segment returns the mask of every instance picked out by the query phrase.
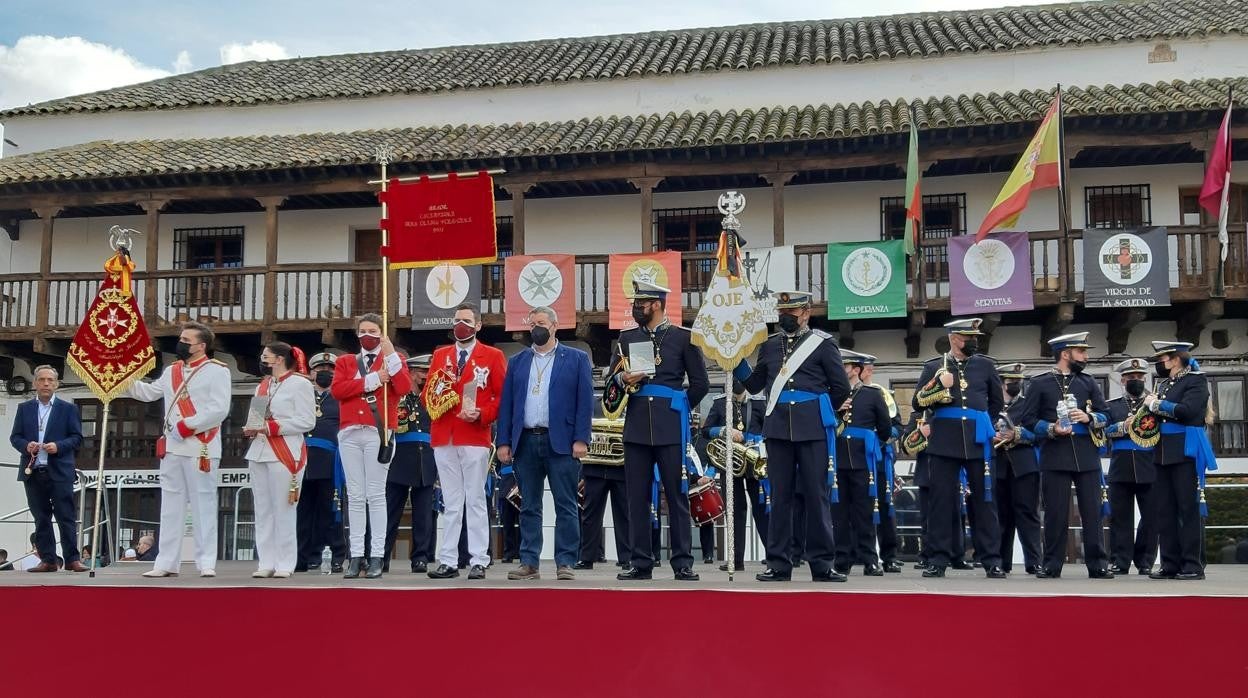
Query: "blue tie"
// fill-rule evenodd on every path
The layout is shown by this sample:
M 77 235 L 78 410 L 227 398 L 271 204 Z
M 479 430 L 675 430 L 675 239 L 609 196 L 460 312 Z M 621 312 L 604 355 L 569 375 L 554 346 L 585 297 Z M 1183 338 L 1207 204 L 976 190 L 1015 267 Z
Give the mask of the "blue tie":
M 458 359 L 457 373 L 462 373 L 466 362 L 467 354 L 467 350 L 460 349 Z

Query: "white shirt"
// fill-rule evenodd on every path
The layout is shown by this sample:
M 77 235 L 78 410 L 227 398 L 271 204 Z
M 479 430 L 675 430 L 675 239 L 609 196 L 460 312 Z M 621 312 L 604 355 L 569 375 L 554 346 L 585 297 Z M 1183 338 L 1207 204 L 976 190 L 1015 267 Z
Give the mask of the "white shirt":
M 362 351 L 359 356 L 365 361 L 365 365 L 370 371 L 364 375 L 364 386 L 365 392 L 372 392 L 381 387 L 381 379 L 378 373 L 371 371 L 372 365 L 367 359 L 370 353 L 375 356 L 381 351 L 380 347 L 372 352 L 368 352 Z M 393 352 L 386 357 L 385 364 L 386 371 L 392 376 L 400 372 L 402 368 L 402 362 L 397 352 Z
M 278 436 L 273 436 L 265 431 L 252 439 L 245 457 L 247 461 L 264 462 L 279 461 L 271 445 L 273 439 L 283 439 L 292 456 L 298 461 L 303 445 L 305 434 L 315 426 L 315 399 L 312 382 L 302 375 L 291 373 L 279 381 L 268 378 L 263 379 L 272 382 L 268 390 L 269 403 L 268 408 L 269 416 L 277 425 Z
M 46 405 L 36 398 L 37 414 L 38 444 L 44 443 L 46 428 L 48 424 L 55 399 L 55 395 L 52 395 Z M 37 464 L 46 466 L 48 461 L 48 454 L 46 450 L 40 448 L 36 457 Z
M 189 377 L 186 394 L 190 399 L 195 408 L 195 414 L 189 417 L 183 416 L 174 401 L 177 394 L 172 385 L 173 364 L 169 365 L 157 380 L 150 382 L 135 381 L 127 390 L 127 396 L 145 402 L 153 402 L 163 399 L 163 407 L 167 415 L 165 432 L 167 453 L 188 457 L 199 457 L 202 443 L 197 437 L 183 439 L 177 427 L 178 422 L 185 420 L 187 426 L 197 434 L 219 427 L 229 414 L 231 398 L 231 378 L 230 369 L 222 364 L 209 360 L 192 375 L 193 368 L 183 366 L 184 381 Z M 221 458 L 221 440 L 219 431 L 207 444 L 208 457 L 214 459 Z
M 531 347 L 532 357 L 525 396 L 524 428 L 549 427 L 549 392 L 555 355 L 558 342 L 549 352 L 542 353 Z

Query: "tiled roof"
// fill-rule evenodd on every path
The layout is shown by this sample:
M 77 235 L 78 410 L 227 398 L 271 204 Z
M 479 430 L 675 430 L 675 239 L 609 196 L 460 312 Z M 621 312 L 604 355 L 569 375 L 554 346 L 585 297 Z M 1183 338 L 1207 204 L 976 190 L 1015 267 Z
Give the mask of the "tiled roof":
M 1248 33 L 1248 0 L 1107 0 L 1099 2 L 899 15 L 870 18 L 760 24 L 597 37 L 355 54 L 236 64 L 3 111 L 0 118 L 30 114 L 114 110 L 168 109 L 202 105 L 240 105 L 581 81 L 588 81 L 675 74 L 758 69 L 811 64 L 932 57 L 950 54 L 1010 51 L 1041 46 Z
M 909 101 L 885 101 L 879 103 L 763 108 L 753 110 L 612 117 L 540 124 L 468 125 L 277 136 L 260 136 L 186 140 L 102 141 L 0 159 L 0 185 L 28 182 L 189 173 L 209 173 L 362 164 L 371 162 L 376 145 L 384 141 L 395 147 L 395 161 L 432 163 L 527 156 L 691 148 L 719 145 L 849 138 L 907 130 Z M 1248 101 L 1248 76 L 1229 79 L 1066 89 L 1063 100 L 1066 116 L 1139 114 L 1214 110 L 1225 107 L 1228 84 L 1233 85 L 1239 105 Z M 912 103 L 920 130 L 1038 121 L 1053 98 L 1051 90 L 919 99 Z

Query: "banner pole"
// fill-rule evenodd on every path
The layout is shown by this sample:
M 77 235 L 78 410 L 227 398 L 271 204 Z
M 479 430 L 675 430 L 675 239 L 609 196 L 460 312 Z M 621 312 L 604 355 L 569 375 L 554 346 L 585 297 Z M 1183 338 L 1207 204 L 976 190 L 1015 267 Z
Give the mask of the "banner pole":
M 735 558 L 734 523 L 734 480 L 733 461 L 734 457 L 733 448 L 732 429 L 734 413 L 733 374 L 729 370 L 725 375 L 725 427 L 723 434 L 725 441 L 725 471 L 724 475 L 726 483 L 726 517 L 725 522 L 726 552 L 725 556 L 729 582 L 733 581 L 735 568 L 734 563 Z
M 382 301 L 382 335 L 388 337 L 389 302 L 388 281 L 390 270 L 388 251 L 389 242 L 388 225 L 382 225 L 381 230 L 381 251 L 382 273 L 381 291 Z M 382 385 L 382 415 L 380 439 L 381 452 L 387 451 L 390 438 L 388 402 L 388 390 Z M 388 190 L 387 168 L 393 152 L 388 144 L 383 143 L 377 147 L 376 156 L 380 165 L 381 177 L 380 182 L 383 195 Z M 386 220 L 388 213 L 388 207 L 385 197 L 381 197 L 381 219 Z
M 111 400 L 103 400 L 103 408 L 100 429 L 100 443 L 98 453 L 95 506 L 91 540 L 92 550 L 89 577 L 94 579 L 96 575 L 96 560 L 100 558 L 101 554 L 99 542 L 101 538 L 99 531 L 104 483 L 104 465 L 110 413 Z

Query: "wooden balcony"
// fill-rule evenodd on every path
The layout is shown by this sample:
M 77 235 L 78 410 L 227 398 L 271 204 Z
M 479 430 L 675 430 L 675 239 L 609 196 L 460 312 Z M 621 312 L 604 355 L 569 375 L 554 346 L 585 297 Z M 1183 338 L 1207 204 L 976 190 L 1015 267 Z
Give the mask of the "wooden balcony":
M 343 263 L 313 263 L 207 270 L 167 270 L 135 273 L 135 292 L 150 330 L 157 336 L 176 335 L 178 324 L 191 319 L 212 324 L 221 334 L 257 332 L 308 332 L 350 328 L 352 316 L 381 308 L 381 272 L 377 264 Z M 0 342 L 68 339 L 81 322 L 101 280 L 98 272 L 69 273 L 0 275 Z M 1207 227 L 1170 227 L 1169 232 L 1169 269 L 1172 303 L 1196 302 L 1221 296 L 1229 300 L 1248 300 L 1248 241 L 1242 228 L 1233 232 L 1221 290 L 1215 282 L 1219 251 L 1216 229 Z M 1065 240 L 1056 230 L 1031 233 L 1035 301 L 1038 308 L 1082 301 L 1083 277 L 1077 260 L 1082 259 L 1082 231 L 1073 231 Z M 608 254 L 577 256 L 576 261 L 575 301 L 579 324 L 606 324 L 608 296 Z M 940 253 L 947 243 L 940 239 L 922 241 L 923 259 L 919 280 L 909 285 L 911 310 L 949 311 L 948 257 Z M 703 291 L 713 269 L 713 253 L 684 254 L 682 300 L 687 321 L 701 304 Z M 796 246 L 797 287 L 823 297 L 826 287 L 826 248 L 822 245 Z M 392 272 L 389 301 L 396 327 L 410 329 L 414 269 Z M 501 323 L 503 307 L 503 263 L 482 266 L 482 290 L 486 324 Z M 46 285 L 47 307 L 39 306 L 40 285 Z M 265 301 L 266 283 L 272 283 L 273 296 Z M 823 303 L 818 304 L 816 314 L 823 313 Z

